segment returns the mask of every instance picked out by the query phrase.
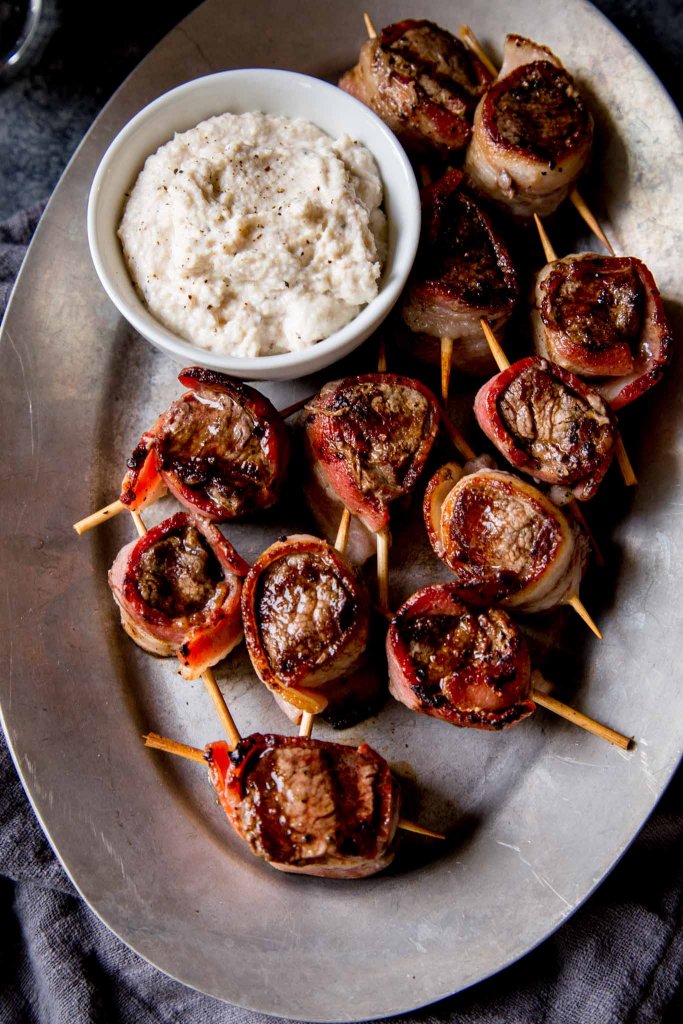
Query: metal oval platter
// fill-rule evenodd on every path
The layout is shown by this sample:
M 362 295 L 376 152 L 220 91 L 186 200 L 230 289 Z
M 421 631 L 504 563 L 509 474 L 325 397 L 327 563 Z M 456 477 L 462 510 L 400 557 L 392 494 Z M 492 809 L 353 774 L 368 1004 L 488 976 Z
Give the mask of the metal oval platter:
M 679 367 L 665 385 L 622 417 L 641 486 L 627 493 L 613 470 L 597 513 L 609 567 L 588 577 L 582 594 L 606 633 L 601 644 L 564 612 L 530 623 L 547 665 L 565 680 L 560 696 L 638 740 L 636 750 L 626 754 L 542 711 L 519 727 L 498 735 L 458 729 L 414 714 L 389 699 L 377 717 L 339 735 L 320 725 L 315 735 L 355 743 L 364 738 L 391 762 L 404 781 L 409 816 L 450 832 L 447 844 L 409 837 L 391 871 L 365 881 L 337 882 L 279 874 L 253 857 L 227 826 L 201 768 L 143 748 L 140 734 L 151 729 L 200 746 L 222 734 L 202 685 L 182 681 L 171 664 L 145 656 L 120 630 L 105 576 L 118 548 L 135 534 L 128 516 L 77 539 L 71 523 L 115 498 L 125 460 L 141 432 L 179 391 L 176 367 L 132 333 L 102 292 L 87 254 L 85 200 L 97 163 L 114 134 L 144 104 L 176 84 L 215 70 L 238 66 L 278 66 L 330 78 L 353 63 L 363 38 L 362 4 L 262 3 L 249 9 L 211 0 L 173 31 L 125 83 L 94 125 L 55 192 L 26 262 L 3 329 L 0 417 L 7 475 L 2 491 L 4 564 L 2 710 L 15 760 L 42 824 L 82 895 L 109 927 L 143 956 L 183 982 L 234 1003 L 279 1015 L 322 1021 L 358 1020 L 409 1010 L 464 988 L 516 959 L 555 929 L 604 877 L 649 814 L 678 761 L 683 741 L 683 708 L 678 683 L 682 609 L 679 595 L 682 548 Z M 679 266 L 683 232 L 673 179 L 683 157 L 678 115 L 652 73 L 600 14 L 579 0 L 490 4 L 430 2 L 418 11 L 453 30 L 467 20 L 497 59 L 505 31 L 521 32 L 549 45 L 578 77 L 589 96 L 599 127 L 597 154 L 587 189 L 619 252 L 633 252 L 651 267 L 673 314 L 683 297 Z M 219 679 L 241 731 L 293 731 L 254 676 L 242 648 L 220 666 Z M 394 605 L 425 582 L 446 578 L 424 543 L 416 512 L 396 529 L 390 586 Z M 310 526 L 294 491 L 276 512 L 226 531 L 244 557 L 252 559 L 281 533 Z M 264 388 L 280 407 L 312 391 L 321 379 Z M 371 12 L 378 26 L 406 16 L 406 6 L 382 1 Z M 569 206 L 574 245 L 590 243 Z M 370 367 L 371 345 L 346 366 Z M 414 363 L 411 371 L 435 385 L 433 370 Z M 150 511 L 150 523 L 170 511 L 169 501 Z M 536 239 L 528 247 L 542 260 Z

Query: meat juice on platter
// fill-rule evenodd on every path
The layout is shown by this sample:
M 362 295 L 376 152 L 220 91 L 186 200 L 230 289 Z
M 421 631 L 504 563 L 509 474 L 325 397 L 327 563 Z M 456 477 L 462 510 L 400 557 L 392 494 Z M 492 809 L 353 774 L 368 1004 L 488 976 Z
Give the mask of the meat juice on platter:
M 304 533 L 278 539 L 249 567 L 212 523 L 238 519 L 276 503 L 284 480 L 290 444 L 283 421 L 267 400 L 243 384 L 191 367 L 179 376 L 191 390 L 163 413 L 133 452 L 120 501 L 136 513 L 168 490 L 187 508 L 121 552 L 109 576 L 125 629 L 137 643 L 154 654 L 177 654 L 189 679 L 221 659 L 241 638 L 235 610 L 240 591 L 245 636 L 254 671 L 292 721 L 302 722 L 342 700 L 351 680 L 366 666 L 373 598 L 358 568 L 374 551 L 373 536 L 388 535 L 390 506 L 409 501 L 435 448 L 441 413 L 433 394 L 416 378 L 394 373 L 366 374 L 327 383 L 306 405 L 302 434 L 309 468 L 304 492 L 321 529 L 331 541 L 344 514 L 353 516 L 348 538 L 331 544 Z M 423 499 L 424 526 L 435 553 L 456 578 L 444 585 L 429 580 L 392 615 L 386 642 L 390 694 L 412 710 L 463 727 L 498 730 L 520 723 L 536 711 L 531 656 L 522 632 L 500 605 L 530 614 L 575 600 L 590 550 L 585 532 L 554 503 L 593 497 L 612 461 L 618 437 L 614 412 L 658 382 L 670 358 L 671 338 L 655 283 L 641 261 L 586 253 L 552 263 L 538 275 L 533 322 L 538 355 L 520 360 L 481 386 L 473 408 L 482 431 L 513 467 L 552 487 L 549 494 L 490 464 L 436 464 Z M 550 50 L 520 36 L 507 36 L 502 69 L 495 80 L 472 51 L 432 22 L 408 20 L 386 28 L 362 47 L 360 61 L 339 83 L 381 115 L 413 153 L 443 160 L 441 177 L 423 190 L 423 237 L 415 268 L 399 306 L 419 358 L 434 359 L 428 339 L 452 339 L 455 364 L 478 376 L 491 372 L 480 320 L 502 330 L 520 304 L 519 275 L 497 218 L 551 213 L 567 197 L 587 163 L 593 140 L 592 116 L 569 74 Z M 356 749 L 308 738 L 256 733 L 236 745 L 209 744 L 204 755 L 212 782 L 233 828 L 255 854 L 281 870 L 356 879 L 379 871 L 393 860 L 400 792 L 387 763 L 365 744 Z M 444 163 L 464 154 L 464 174 Z

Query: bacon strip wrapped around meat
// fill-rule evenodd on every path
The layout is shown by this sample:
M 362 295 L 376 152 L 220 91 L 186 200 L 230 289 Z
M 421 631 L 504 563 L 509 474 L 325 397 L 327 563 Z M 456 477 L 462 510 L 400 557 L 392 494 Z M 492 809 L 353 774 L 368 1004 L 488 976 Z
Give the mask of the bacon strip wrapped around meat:
M 557 485 L 581 500 L 587 500 L 594 495 L 612 460 L 616 438 L 616 428 L 613 415 L 603 398 L 579 378 L 551 362 L 537 357 L 528 357 L 516 362 L 486 383 L 476 395 L 474 409 L 480 428 L 513 466 L 538 480 Z
M 120 609 L 123 628 L 138 645 L 150 653 L 164 657 L 177 654 L 184 678 L 194 679 L 224 658 L 242 639 L 240 602 L 243 579 L 250 568 L 215 526 L 193 513 L 180 512 L 149 530 L 146 535 L 127 545 L 120 551 L 109 573 L 109 585 Z
M 532 317 L 535 347 L 538 354 L 579 375 L 612 378 L 598 384 L 597 388 L 615 410 L 629 403 L 658 383 L 671 359 L 672 338 L 661 298 L 651 273 L 641 261 L 632 257 L 614 257 L 585 253 L 570 255 L 547 264 L 537 276 Z
M 425 587 L 408 599 L 395 615 L 388 632 L 386 645 L 389 668 L 389 689 L 393 696 L 412 710 L 447 721 L 454 725 L 496 730 L 515 724 L 533 713 L 536 707 L 531 697 L 531 667 L 527 646 L 517 627 L 502 610 L 469 609 L 460 600 L 457 586 L 446 584 Z
M 438 432 L 439 410 L 434 394 L 417 380 L 392 374 L 382 373 L 352 377 L 326 384 L 306 407 L 306 436 L 307 454 L 320 485 L 336 496 L 340 503 L 339 513 L 345 505 L 373 534 L 388 525 L 390 502 L 410 493 L 423 469 Z
M 592 117 L 573 80 L 550 50 L 518 35 L 508 35 L 504 46 L 504 61 L 497 79 L 481 100 L 475 113 L 471 141 L 467 151 L 464 168 L 480 190 L 517 217 L 543 216 L 552 213 L 569 193 L 589 160 L 593 138 Z
M 426 490 L 423 509 L 427 532 L 434 551 L 456 575 L 454 590 L 463 601 L 473 605 L 501 605 L 529 612 L 543 611 L 565 602 L 567 597 L 577 594 L 588 556 L 588 543 L 582 532 L 539 490 L 509 473 L 487 469 L 464 475 L 458 464 L 450 463 L 441 468 L 432 478 Z
M 461 369 L 490 372 L 492 358 L 480 325 L 480 318 L 485 316 L 494 330 L 502 328 L 513 312 L 519 293 L 517 274 L 507 249 L 488 216 L 463 185 L 464 174 L 451 169 L 439 180 L 422 190 L 422 227 L 421 244 L 401 308 L 401 316 L 411 330 L 437 337 L 455 338 L 454 361 Z M 438 362 L 440 345 L 435 343 L 433 357 Z
M 181 504 L 215 523 L 238 518 L 272 505 L 277 500 L 287 467 L 289 444 L 285 424 L 268 399 L 252 388 L 225 375 L 199 367 L 183 369 L 178 379 L 189 390 L 171 405 L 159 418 L 152 429 L 144 435 L 128 463 L 128 471 L 123 481 L 120 499 L 128 508 L 140 510 L 169 489 Z
M 301 534 L 288 537 L 273 544 L 256 561 L 245 581 L 242 596 L 242 609 L 246 644 L 254 669 L 261 680 L 280 701 L 300 712 L 320 713 L 330 702 L 324 686 L 352 674 L 363 664 L 369 635 L 369 595 L 367 589 L 343 557 L 328 543 L 315 537 Z
M 338 85 L 368 106 L 396 133 L 406 149 L 421 152 L 437 151 L 445 155 L 464 146 L 470 135 L 473 112 L 479 98 L 491 80 L 490 74 L 478 58 L 459 40 L 430 21 L 408 19 L 386 27 L 377 36 L 362 45 L 358 64 L 342 76 Z
M 390 864 L 395 854 L 395 836 L 399 818 L 400 790 L 385 760 L 365 743 L 357 748 L 307 738 L 255 734 L 243 739 L 232 753 L 223 741 L 206 747 L 209 777 L 232 827 L 256 855 L 281 871 L 331 878 L 360 878 L 375 874 Z

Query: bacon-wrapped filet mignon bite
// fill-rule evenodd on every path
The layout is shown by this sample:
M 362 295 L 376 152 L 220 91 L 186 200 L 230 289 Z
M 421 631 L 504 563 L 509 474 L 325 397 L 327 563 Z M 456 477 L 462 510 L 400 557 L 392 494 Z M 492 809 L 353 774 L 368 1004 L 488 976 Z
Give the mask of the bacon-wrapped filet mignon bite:
M 479 319 L 485 316 L 494 330 L 502 328 L 513 312 L 518 296 L 517 275 L 508 251 L 488 216 L 463 185 L 463 173 L 451 169 L 438 181 L 422 190 L 422 230 L 420 247 L 401 308 L 401 316 L 411 330 L 439 338 L 446 337 L 454 339 L 454 361 L 460 368 L 477 372 L 489 372 L 493 362 Z M 420 355 L 420 346 L 415 345 L 415 354 Z
M 577 593 L 588 555 L 588 543 L 582 532 L 539 490 L 509 473 L 485 469 L 464 476 L 458 464 L 450 463 L 441 468 L 430 481 L 425 493 L 423 509 L 427 532 L 434 551 L 456 576 L 454 588 L 461 599 L 472 605 L 500 605 L 528 612 L 536 612 L 554 607 Z
M 365 743 L 357 748 L 307 738 L 255 734 L 242 740 L 232 753 L 223 741 L 206 747 L 209 776 L 232 827 L 256 855 L 278 870 L 330 878 L 361 878 L 377 873 L 392 862 L 395 852 L 395 836 L 399 818 L 400 790 L 385 760 Z
M 479 59 L 458 39 L 430 21 L 409 19 L 384 27 L 378 35 L 363 44 L 357 65 L 343 75 L 339 82 L 340 87 L 370 107 L 397 135 L 406 149 L 418 152 L 438 152 L 445 155 L 462 148 L 470 137 L 473 112 L 478 100 L 491 80 L 491 76 Z
M 268 399 L 252 388 L 225 375 L 199 367 L 183 369 L 179 377 L 181 384 L 190 389 L 170 406 L 144 436 L 128 462 L 128 471 L 123 481 L 120 499 L 130 509 L 141 509 L 168 489 L 182 505 L 215 522 L 239 518 L 274 504 L 278 497 L 288 463 L 289 445 L 285 424 Z
M 177 654 L 184 678 L 194 679 L 224 658 L 240 642 L 242 635 L 240 602 L 243 579 L 250 568 L 215 526 L 193 513 L 180 512 L 149 530 L 146 535 L 127 545 L 120 551 L 109 573 L 109 585 L 120 609 L 122 626 L 131 638 L 147 652 L 164 657 Z
M 369 595 L 367 589 L 343 557 L 328 543 L 315 537 L 301 534 L 279 540 L 265 551 L 253 565 L 244 583 L 242 605 L 245 639 L 254 670 L 271 692 L 301 712 L 319 713 L 327 707 L 329 700 L 324 686 L 354 673 L 363 664 L 369 636 Z
M 538 354 L 579 375 L 611 378 L 595 386 L 615 410 L 636 399 L 660 380 L 671 357 L 672 338 L 660 295 L 649 269 L 637 258 L 604 256 L 592 253 L 570 255 L 547 264 L 537 276 L 532 317 L 535 347 Z
M 474 409 L 479 426 L 512 465 L 538 480 L 557 485 L 581 500 L 587 500 L 594 495 L 612 460 L 617 435 L 614 417 L 601 395 L 576 376 L 547 360 L 536 357 L 528 357 L 516 362 L 486 383 L 476 395 Z
M 593 138 L 593 123 L 591 115 L 572 78 L 549 49 L 517 35 L 508 35 L 504 46 L 504 61 L 496 81 L 481 99 L 474 116 L 472 136 L 466 155 L 464 168 L 479 189 L 516 217 L 544 216 L 553 212 L 569 193 L 589 160 Z
M 434 394 L 417 380 L 388 373 L 379 373 L 347 378 L 326 384 L 306 407 L 306 444 L 309 461 L 317 466 L 316 473 L 340 501 L 340 513 L 344 506 L 361 520 L 370 532 L 375 533 L 388 525 L 391 502 L 410 493 L 423 469 L 438 432 L 439 410 Z
M 389 689 L 393 696 L 412 710 L 447 721 L 454 725 L 496 730 L 515 724 L 533 713 L 536 707 L 531 697 L 531 667 L 527 646 L 517 627 L 501 609 L 470 609 L 460 601 L 457 585 L 445 584 L 425 587 L 408 599 L 397 612 L 389 628 L 386 645 L 389 668 Z

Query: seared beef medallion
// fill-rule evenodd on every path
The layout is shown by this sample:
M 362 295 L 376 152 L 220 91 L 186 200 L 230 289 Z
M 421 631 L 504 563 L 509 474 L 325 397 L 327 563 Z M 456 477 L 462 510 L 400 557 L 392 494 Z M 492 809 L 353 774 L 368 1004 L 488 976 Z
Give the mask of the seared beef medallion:
M 434 476 L 426 489 L 423 509 L 428 536 L 435 552 L 456 575 L 454 590 L 463 601 L 475 605 L 501 605 L 532 613 L 551 608 L 577 593 L 588 554 L 587 539 L 541 491 L 509 473 L 486 469 L 465 475 L 456 463 L 444 465 Z
M 178 380 L 190 389 L 161 415 L 152 429 L 144 435 L 128 463 L 128 471 L 122 485 L 121 501 L 132 509 L 140 509 L 168 488 L 181 504 L 216 522 L 242 517 L 262 508 L 267 508 L 277 500 L 287 465 L 289 446 L 285 424 L 268 400 L 257 391 L 224 375 L 198 367 L 182 370 Z
M 306 441 L 309 460 L 339 501 L 339 514 L 345 505 L 373 534 L 389 524 L 389 503 L 411 492 L 424 466 L 438 431 L 439 413 L 436 400 L 432 393 L 417 380 L 392 374 L 370 374 L 327 383 L 306 407 Z
M 137 644 L 150 653 L 161 656 L 177 655 L 181 664 L 181 673 L 188 679 L 196 678 L 227 655 L 242 638 L 240 599 L 243 578 L 250 568 L 215 526 L 193 513 L 181 512 L 150 529 L 146 535 L 127 545 L 120 551 L 109 573 L 109 585 L 120 609 L 123 628 Z
M 549 361 L 535 357 L 526 357 L 495 376 L 480 389 L 475 399 L 474 411 L 481 428 L 512 465 L 538 480 L 558 485 L 570 491 L 580 500 L 586 500 L 594 495 L 612 460 L 616 437 L 616 428 L 613 415 L 602 397 L 576 376 Z
M 612 378 L 596 386 L 614 409 L 623 407 L 659 382 L 671 358 L 672 337 L 659 292 L 648 268 L 638 259 L 631 257 L 612 257 L 589 253 L 568 256 L 550 263 L 537 275 L 532 319 L 536 351 L 568 370 L 583 376 Z
M 453 362 L 462 369 L 478 372 L 491 366 L 492 358 L 480 325 L 480 317 L 486 317 L 493 329 L 501 329 L 513 312 L 518 296 L 517 274 L 502 239 L 496 232 L 489 217 L 463 185 L 463 174 L 451 169 L 438 181 L 422 190 L 423 228 L 418 256 L 406 290 L 401 310 L 402 318 L 412 331 L 456 339 Z M 420 355 L 421 344 L 415 346 L 416 354 Z
M 365 744 L 357 748 L 301 737 L 255 734 L 242 740 L 232 753 L 225 743 L 215 743 L 206 748 L 209 775 L 232 827 L 256 855 L 279 870 L 331 878 L 362 878 L 380 871 L 393 861 L 401 793 L 386 761 Z
M 369 635 L 369 596 L 366 588 L 343 557 L 327 542 L 308 535 L 295 535 L 275 543 L 262 554 L 250 571 L 243 588 L 242 603 L 245 638 L 255 672 L 271 691 L 299 711 L 321 712 L 329 704 L 324 686 L 354 672 L 363 663 Z
M 475 113 L 471 140 L 466 155 L 464 169 L 480 190 L 517 217 L 530 217 L 534 212 L 542 216 L 552 213 L 570 192 L 589 159 L 593 140 L 593 120 L 571 77 L 549 49 L 517 35 L 508 35 L 505 44 L 503 65 L 495 82 L 482 98 Z
M 370 107 L 397 135 L 406 148 L 418 152 L 438 151 L 445 156 L 465 145 L 470 135 L 473 112 L 478 100 L 491 80 L 490 74 L 476 56 L 458 39 L 430 21 L 408 19 L 386 27 L 376 37 L 364 43 L 360 52 L 359 63 L 340 78 L 339 86 Z
M 535 705 L 531 697 L 531 674 L 529 654 L 522 636 L 504 611 L 493 609 L 469 609 L 460 601 L 457 585 L 426 586 L 408 599 L 393 618 L 387 637 L 387 654 L 389 666 L 389 688 L 393 696 L 412 710 L 447 721 L 454 725 L 494 730 L 515 724 L 535 712 Z

